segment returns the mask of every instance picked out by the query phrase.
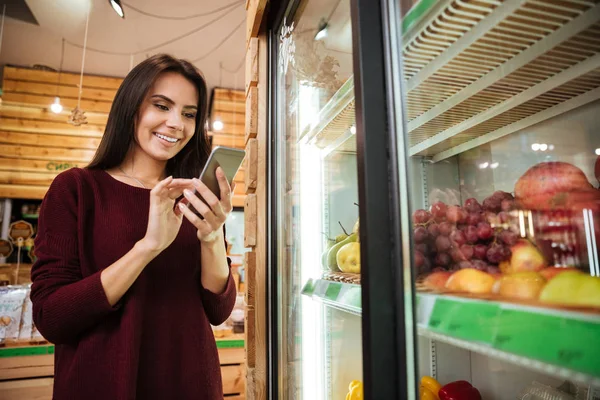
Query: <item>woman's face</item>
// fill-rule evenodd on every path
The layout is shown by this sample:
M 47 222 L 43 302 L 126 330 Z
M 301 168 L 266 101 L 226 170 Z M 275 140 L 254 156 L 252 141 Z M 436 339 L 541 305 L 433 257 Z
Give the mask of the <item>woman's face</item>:
M 135 141 L 141 150 L 155 160 L 165 162 L 175 156 L 188 142 L 192 137 L 195 131 L 195 124 L 199 94 L 195 86 L 179 73 L 167 72 L 159 75 L 147 94 L 139 110 L 136 124 Z

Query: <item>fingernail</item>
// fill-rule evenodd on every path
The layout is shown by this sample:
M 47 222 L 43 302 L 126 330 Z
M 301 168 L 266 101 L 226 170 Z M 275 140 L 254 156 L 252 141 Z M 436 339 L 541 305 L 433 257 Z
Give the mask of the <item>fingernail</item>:
M 181 211 L 184 211 L 186 207 L 185 205 L 180 202 L 179 204 L 178 202 L 178 206 Z
M 187 197 L 191 197 L 192 196 L 192 192 L 190 190 L 186 189 L 184 189 L 184 191 L 183 191 L 185 196 Z

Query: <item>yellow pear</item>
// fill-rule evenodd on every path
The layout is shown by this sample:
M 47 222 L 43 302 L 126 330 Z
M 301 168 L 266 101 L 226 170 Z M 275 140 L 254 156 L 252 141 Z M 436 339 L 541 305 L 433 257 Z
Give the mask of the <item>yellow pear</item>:
M 338 251 L 336 257 L 337 264 L 339 269 L 343 272 L 348 273 L 360 273 L 360 243 L 356 242 L 351 242 L 342 246 Z
M 600 278 L 587 275 L 581 272 L 573 271 L 567 271 L 557 275 L 545 286 L 540 295 L 540 300 L 547 303 L 551 303 L 578 306 L 583 306 L 600 307 Z

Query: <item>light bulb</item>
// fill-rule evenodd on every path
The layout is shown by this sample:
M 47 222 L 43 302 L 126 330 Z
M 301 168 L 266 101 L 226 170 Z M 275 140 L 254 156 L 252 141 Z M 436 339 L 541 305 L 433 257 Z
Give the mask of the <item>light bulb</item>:
M 536 143 L 535 143 L 531 145 L 531 147 L 533 151 L 537 151 L 540 150 L 540 144 Z
M 351 134 L 356 134 L 356 127 L 354 126 L 353 125 L 350 129 Z
M 494 163 L 490 164 L 490 168 L 494 169 L 498 167 L 499 166 L 499 162 L 492 162 Z
M 600 155 L 600 148 L 597 148 L 595 151 L 596 156 L 597 155 Z
M 328 29 L 328 24 L 326 21 L 322 20 L 319 25 L 318 30 L 314 38 L 317 41 L 322 39 L 326 37 L 328 33 L 327 31 Z
M 51 105 L 50 107 L 51 111 L 57 114 L 61 113 L 63 109 L 63 107 L 60 103 L 60 98 L 58 97 L 56 97 L 54 101 Z
M 122 18 L 124 18 L 124 12 L 121 5 L 119 0 L 110 0 L 110 3 L 115 12 Z
M 540 150 L 542 151 L 546 151 L 548 149 L 548 145 L 544 143 L 545 144 L 541 144 L 540 146 Z
M 484 163 L 479 164 L 479 168 L 482 169 L 484 169 L 488 167 L 489 165 L 489 163 L 488 162 L 484 162 Z
M 214 131 L 219 131 L 223 130 L 224 126 L 223 122 L 219 120 L 215 120 L 212 125 Z

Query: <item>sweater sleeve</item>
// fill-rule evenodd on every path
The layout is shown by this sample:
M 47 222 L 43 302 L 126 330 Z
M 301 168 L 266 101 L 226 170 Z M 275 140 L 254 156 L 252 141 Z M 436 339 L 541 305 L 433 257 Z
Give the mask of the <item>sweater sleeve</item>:
M 229 268 L 229 274 L 225 288 L 222 293 L 216 294 L 204 288 L 201 283 L 201 294 L 206 314 L 210 323 L 215 326 L 222 324 L 231 314 L 235 303 L 237 291 L 235 286 L 235 282 L 231 273 L 231 260 L 228 256 L 227 261 Z M 227 248 L 227 242 L 225 238 L 225 248 Z
M 70 170 L 56 177 L 42 202 L 35 245 L 37 260 L 33 266 L 31 274 L 32 278 L 31 298 L 33 305 L 33 320 L 41 334 L 48 340 L 56 344 L 63 344 L 75 342 L 81 333 L 93 326 L 104 316 L 117 308 L 110 306 L 100 280 L 100 271 L 84 277 L 80 266 L 78 237 L 79 227 L 78 215 L 79 205 L 79 186 L 77 177 Z

